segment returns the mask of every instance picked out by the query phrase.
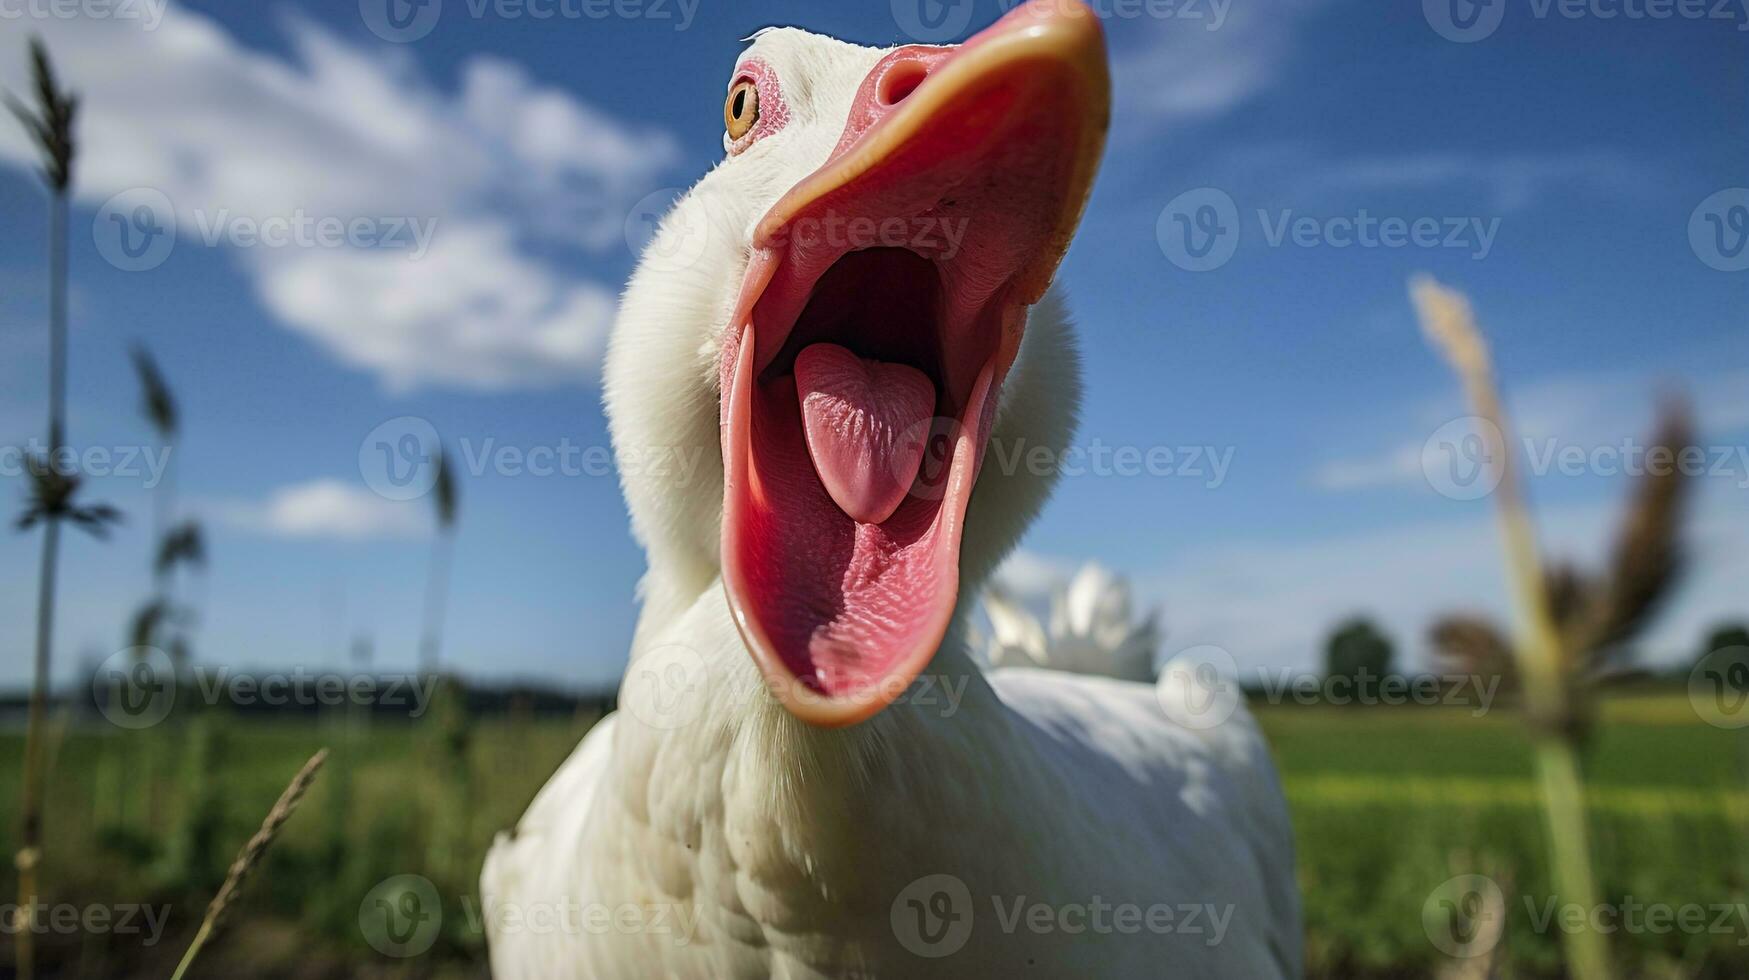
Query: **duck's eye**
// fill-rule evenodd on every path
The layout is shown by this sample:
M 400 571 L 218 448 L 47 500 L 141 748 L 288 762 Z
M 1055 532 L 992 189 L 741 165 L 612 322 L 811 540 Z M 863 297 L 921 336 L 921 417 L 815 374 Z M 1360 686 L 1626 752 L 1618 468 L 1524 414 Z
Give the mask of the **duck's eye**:
M 725 126 L 730 140 L 739 140 L 751 131 L 758 119 L 759 113 L 758 89 L 754 81 L 745 79 L 734 84 L 728 94 L 724 107 Z

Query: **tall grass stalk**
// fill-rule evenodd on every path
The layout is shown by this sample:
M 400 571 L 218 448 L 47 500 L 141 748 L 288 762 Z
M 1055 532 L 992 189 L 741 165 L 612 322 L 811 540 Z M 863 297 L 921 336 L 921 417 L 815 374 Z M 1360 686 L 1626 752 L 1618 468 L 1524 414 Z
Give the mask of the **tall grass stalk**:
M 174 394 L 156 360 L 143 344 L 135 344 L 129 352 L 141 387 L 143 414 L 169 453 L 162 481 L 154 492 L 153 523 L 153 542 L 165 542 L 175 515 L 175 463 L 179 422 L 179 414 Z M 157 562 L 154 566 L 154 577 L 161 594 L 167 584 L 163 580 L 173 568 L 173 563 Z
M 247 841 L 228 871 L 226 879 L 209 905 L 196 935 L 172 976 L 172 980 L 181 980 L 206 944 L 216 935 L 226 916 L 237 901 L 250 874 L 262 861 L 286 823 L 295 812 L 328 756 L 328 751 L 325 747 L 311 757 L 288 785 L 267 815 L 258 831 Z
M 1465 296 L 1426 277 L 1417 277 L 1410 287 L 1424 333 L 1459 375 L 1475 415 L 1485 423 L 1480 434 L 1498 480 L 1494 494 L 1520 638 L 1513 646 L 1523 686 L 1528 725 L 1533 739 L 1556 885 L 1565 901 L 1588 910 L 1600 905 L 1591 863 L 1591 852 L 1576 724 L 1578 713 L 1564 666 L 1563 650 L 1550 605 L 1533 524 L 1518 480 L 1508 418 L 1502 406 L 1487 345 Z M 1611 974 L 1606 940 L 1598 931 L 1586 928 L 1563 933 L 1564 952 L 1574 976 L 1607 980 Z
M 204 566 L 206 557 L 204 539 L 198 522 L 177 523 L 176 495 L 177 459 L 179 455 L 180 417 L 177 399 L 156 359 L 144 345 L 136 343 L 129 352 L 141 389 L 143 414 L 167 452 L 162 482 L 153 490 L 152 567 L 152 597 L 141 611 L 133 639 L 134 645 L 157 645 L 160 625 L 176 634 L 169 642 L 173 656 L 185 652 L 182 631 L 176 628 L 186 619 L 186 612 L 177 603 L 175 593 L 176 573 L 183 565 L 197 571 Z
M 62 515 L 55 510 L 50 468 L 59 457 L 65 430 L 67 343 L 67 213 L 75 147 L 72 130 L 78 99 L 58 87 L 45 47 L 33 38 L 30 49 L 38 105 L 34 110 L 8 95 L 5 102 L 37 144 L 44 162 L 43 177 L 50 190 L 48 233 L 50 362 L 49 367 L 48 454 L 43 473 L 33 476 L 41 488 L 36 492 L 44 536 L 40 563 L 34 676 L 27 725 L 19 849 L 15 858 L 18 874 L 19 900 L 14 922 L 17 975 L 24 980 L 34 977 L 34 907 L 38 898 L 43 808 L 45 732 Z
M 424 626 L 420 647 L 421 673 L 429 677 L 436 673 L 440 658 L 459 503 L 454 477 L 448 454 L 441 445 L 436 450 L 436 478 L 432 493 L 436 524 L 425 602 Z

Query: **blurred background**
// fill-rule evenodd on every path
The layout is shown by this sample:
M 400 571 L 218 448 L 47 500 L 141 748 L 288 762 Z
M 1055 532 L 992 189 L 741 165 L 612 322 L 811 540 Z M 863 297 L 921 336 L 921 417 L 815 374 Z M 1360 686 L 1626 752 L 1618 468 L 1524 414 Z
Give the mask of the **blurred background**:
M 1599 885 L 1606 901 L 1717 909 L 1720 929 L 1622 929 L 1610 939 L 1629 976 L 1733 976 L 1749 969 L 1749 748 L 1749 533 L 1749 5 L 1445 0 L 1103 0 L 1117 95 L 1107 162 L 1059 281 L 1080 324 L 1089 383 L 1082 427 L 1052 503 L 1002 573 L 978 641 L 995 662 L 1070 661 L 1146 680 L 1178 656 L 1215 665 L 1244 684 L 1272 737 L 1296 816 L 1312 973 L 1328 976 L 1418 975 L 1476 965 L 1433 920 L 1455 879 L 1479 874 L 1502 893 L 1507 927 L 1476 975 L 1560 976 L 1561 929 L 1540 915 L 1551 889 L 1530 748 L 1512 670 L 1512 606 L 1496 529 L 1486 427 L 1418 328 L 1405 283 L 1422 271 L 1467 292 L 1489 337 L 1556 604 L 1607 606 L 1610 622 L 1572 649 Z M 79 513 L 63 511 L 48 709 L 37 732 L 46 788 L 41 895 L 52 905 L 138 911 L 138 926 L 47 928 L 35 941 L 39 976 L 169 976 L 233 857 L 304 759 L 322 745 L 334 755 L 193 976 L 474 976 L 485 968 L 474 880 L 481 856 L 613 698 L 631 636 L 642 557 L 630 536 L 600 407 L 599 366 L 618 290 L 669 203 L 722 156 L 721 98 L 745 36 L 784 23 L 871 45 L 954 42 L 1011 8 L 1010 1 L 408 0 L 248 4 L 135 0 L 0 0 L 0 86 L 27 118 L 39 108 L 28 39 L 41 38 L 62 87 L 79 95 L 68 217 L 66 450 L 77 460 Z M 29 127 L 7 117 L 0 128 L 0 475 L 8 525 L 45 500 L 28 460 L 50 449 L 53 180 Z M 0 841 L 18 851 L 46 517 L 0 539 Z M 394 929 L 368 911 L 411 890 L 436 914 Z

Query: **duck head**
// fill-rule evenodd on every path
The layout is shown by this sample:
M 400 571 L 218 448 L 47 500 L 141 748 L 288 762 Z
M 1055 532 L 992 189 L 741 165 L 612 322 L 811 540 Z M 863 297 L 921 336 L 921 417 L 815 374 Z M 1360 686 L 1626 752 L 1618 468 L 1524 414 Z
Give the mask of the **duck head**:
M 635 531 L 650 557 L 640 638 L 719 580 L 745 647 L 779 701 L 795 716 L 822 727 L 854 724 L 883 709 L 929 664 L 950 627 L 961 589 L 974 589 L 1012 546 L 1050 491 L 1048 471 L 985 465 L 991 441 L 1058 452 L 1071 437 L 1080 389 L 1072 340 L 1046 292 L 1079 222 L 1099 159 L 1109 118 L 1109 80 L 1100 22 L 1075 0 L 1031 0 L 962 45 L 871 49 L 789 28 L 758 33 L 731 74 L 724 106 L 726 159 L 675 204 L 651 240 L 623 299 L 606 366 L 606 402 Z M 710 447 L 689 475 L 637 463 L 683 447 Z

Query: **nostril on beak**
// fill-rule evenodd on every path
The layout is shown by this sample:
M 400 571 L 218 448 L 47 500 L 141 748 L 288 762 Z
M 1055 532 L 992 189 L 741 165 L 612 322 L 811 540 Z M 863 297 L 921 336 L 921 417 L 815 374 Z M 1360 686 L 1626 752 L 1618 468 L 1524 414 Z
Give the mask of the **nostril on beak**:
M 902 61 L 893 65 L 881 78 L 879 85 L 879 97 L 882 104 L 890 106 L 900 103 L 917 89 L 926 78 L 929 72 L 927 65 L 917 61 Z

